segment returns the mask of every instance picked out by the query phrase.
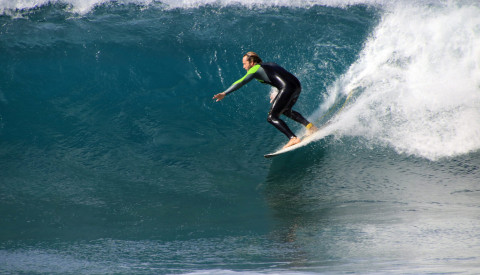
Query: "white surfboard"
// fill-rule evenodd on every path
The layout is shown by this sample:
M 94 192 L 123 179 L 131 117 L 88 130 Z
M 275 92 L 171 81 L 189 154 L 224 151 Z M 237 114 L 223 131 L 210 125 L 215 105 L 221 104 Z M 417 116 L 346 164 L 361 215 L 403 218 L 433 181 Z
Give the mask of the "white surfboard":
M 323 127 L 311 135 L 306 137 L 301 138 L 301 142 L 294 145 L 286 148 L 282 148 L 272 153 L 270 153 L 263 156 L 266 158 L 270 158 L 295 150 L 308 144 L 314 141 L 316 141 L 324 138 L 330 134 L 330 131 L 327 130 L 326 127 Z

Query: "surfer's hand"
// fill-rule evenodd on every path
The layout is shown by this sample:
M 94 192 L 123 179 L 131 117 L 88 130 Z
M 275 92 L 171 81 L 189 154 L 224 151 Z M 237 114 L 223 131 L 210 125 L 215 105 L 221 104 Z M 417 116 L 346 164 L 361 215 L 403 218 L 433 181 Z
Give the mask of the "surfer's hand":
M 226 95 L 225 93 L 220 93 L 215 95 L 214 95 L 213 99 L 216 99 L 216 103 L 217 102 L 223 99 Z

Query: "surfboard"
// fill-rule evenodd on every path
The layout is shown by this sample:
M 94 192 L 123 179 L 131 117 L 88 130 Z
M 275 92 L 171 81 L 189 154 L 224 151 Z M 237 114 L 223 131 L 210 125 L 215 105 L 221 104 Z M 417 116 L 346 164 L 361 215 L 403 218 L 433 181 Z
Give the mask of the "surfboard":
M 264 155 L 265 158 L 270 158 L 293 151 L 306 145 L 314 141 L 317 141 L 322 139 L 329 135 L 329 131 L 326 130 L 325 127 L 323 127 L 314 133 L 310 135 L 305 137 L 305 136 L 301 138 L 301 142 L 286 148 L 282 148 L 274 152 L 267 154 Z

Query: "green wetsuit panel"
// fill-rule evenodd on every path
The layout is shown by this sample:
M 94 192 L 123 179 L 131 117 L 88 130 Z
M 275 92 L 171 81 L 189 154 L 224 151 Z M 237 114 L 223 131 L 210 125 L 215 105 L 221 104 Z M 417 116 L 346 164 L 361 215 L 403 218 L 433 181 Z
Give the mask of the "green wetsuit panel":
M 249 82 L 254 78 L 263 83 L 268 83 L 270 82 L 268 77 L 264 70 L 259 63 L 248 70 L 246 75 L 232 84 L 226 91 L 225 89 L 225 93 L 228 94 L 237 90 Z

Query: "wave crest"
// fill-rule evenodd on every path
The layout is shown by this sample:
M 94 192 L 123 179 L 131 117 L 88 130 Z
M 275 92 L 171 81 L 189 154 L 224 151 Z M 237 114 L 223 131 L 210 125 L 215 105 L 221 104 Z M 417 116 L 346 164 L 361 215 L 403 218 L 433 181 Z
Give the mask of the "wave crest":
M 339 94 L 339 89 L 346 92 L 359 87 L 361 92 L 356 101 L 339 120 L 341 132 L 346 135 L 360 136 L 373 143 L 381 143 L 394 148 L 399 152 L 423 157 L 434 160 L 480 150 L 480 16 L 480 7 L 476 5 L 461 5 L 457 3 L 441 7 L 425 6 L 403 6 L 386 13 L 367 43 L 358 61 L 352 65 L 347 73 L 333 87 L 331 93 Z
M 95 8 L 102 5 L 109 4 L 126 5 L 131 4 L 145 6 L 151 6 L 160 7 L 165 9 L 169 9 L 184 8 L 182 9 L 196 8 L 208 5 L 213 5 L 223 7 L 235 5 L 239 5 L 250 8 L 263 7 L 284 7 L 307 8 L 319 5 L 323 6 L 344 7 L 361 4 L 368 5 L 382 5 L 389 1 L 371 0 L 298 0 L 294 1 L 290 0 L 225 0 L 164 0 L 160 1 L 152 0 L 0 0 L 0 14 L 10 14 L 14 11 L 21 11 L 35 9 L 44 6 L 58 4 L 67 6 L 70 12 L 85 14 L 91 11 Z

